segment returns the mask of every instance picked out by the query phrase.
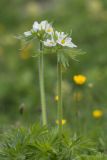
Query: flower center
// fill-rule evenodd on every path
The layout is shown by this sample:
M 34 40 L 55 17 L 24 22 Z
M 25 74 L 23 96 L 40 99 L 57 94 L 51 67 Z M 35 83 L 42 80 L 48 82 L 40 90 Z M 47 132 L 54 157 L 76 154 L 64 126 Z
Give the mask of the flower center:
M 61 42 L 63 45 L 65 42 L 64 38 Z
M 50 28 L 46 31 L 49 32 L 53 32 L 53 30 L 54 29 Z
M 55 43 L 51 41 L 50 44 L 54 44 Z

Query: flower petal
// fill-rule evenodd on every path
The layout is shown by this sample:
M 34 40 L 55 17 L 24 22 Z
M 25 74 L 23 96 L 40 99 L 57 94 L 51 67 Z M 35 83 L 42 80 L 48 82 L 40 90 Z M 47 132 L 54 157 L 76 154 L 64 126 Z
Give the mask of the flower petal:
M 51 40 L 47 39 L 48 40 L 44 41 L 44 45 L 48 47 L 52 47 L 57 45 L 56 44 L 54 40 L 52 38 Z
M 39 29 L 39 24 L 36 20 L 33 25 L 33 29 L 36 33 Z
M 66 45 L 67 46 L 71 48 L 76 48 L 78 46 L 71 42 Z
M 46 28 L 46 25 L 48 25 L 48 21 L 45 20 L 40 23 L 42 31 L 43 30 L 47 29 Z

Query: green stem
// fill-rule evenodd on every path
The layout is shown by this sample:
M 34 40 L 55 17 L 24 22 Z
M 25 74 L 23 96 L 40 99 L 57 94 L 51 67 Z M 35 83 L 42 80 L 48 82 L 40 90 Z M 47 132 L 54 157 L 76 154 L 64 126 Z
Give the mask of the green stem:
M 47 120 L 46 107 L 45 96 L 44 81 L 44 68 L 43 53 L 43 49 L 42 42 L 40 42 L 40 50 L 39 65 L 39 73 L 40 87 L 41 102 L 42 112 L 42 121 L 43 125 L 47 125 Z
M 58 114 L 59 128 L 59 133 L 61 136 L 62 132 L 62 66 L 60 62 L 57 62 L 57 72 L 58 86 L 58 98 L 59 96 L 58 105 Z

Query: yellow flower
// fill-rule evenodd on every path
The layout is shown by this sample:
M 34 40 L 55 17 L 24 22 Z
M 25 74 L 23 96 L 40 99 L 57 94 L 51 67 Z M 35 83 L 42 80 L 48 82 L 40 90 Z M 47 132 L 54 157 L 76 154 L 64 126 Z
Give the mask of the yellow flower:
M 21 51 L 20 55 L 21 59 L 25 60 L 29 58 L 30 56 L 30 51 L 32 47 L 32 45 L 29 45 Z
M 103 112 L 100 110 L 94 110 L 92 113 L 93 117 L 95 118 L 99 118 L 103 116 Z
M 78 85 L 83 85 L 86 81 L 86 77 L 83 75 L 75 75 L 73 78 L 74 82 Z
M 58 101 L 59 100 L 59 96 L 57 96 L 59 95 L 55 96 L 55 101 Z
M 66 120 L 64 119 L 62 119 L 62 123 L 61 121 L 62 125 L 66 124 Z M 59 124 L 59 120 L 56 120 L 56 124 Z

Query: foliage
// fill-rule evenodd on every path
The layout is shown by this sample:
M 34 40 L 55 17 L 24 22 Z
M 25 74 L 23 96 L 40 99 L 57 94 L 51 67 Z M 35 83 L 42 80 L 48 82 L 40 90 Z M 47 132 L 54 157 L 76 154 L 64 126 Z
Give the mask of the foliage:
M 79 160 L 106 160 L 107 159 L 107 155 L 101 154 L 96 154 L 98 155 L 90 156 L 85 156 L 81 157 L 81 159 Z
M 2 138 L 6 139 L 2 142 L 0 149 L 0 160 L 34 160 L 38 159 L 43 160 L 47 159 L 54 160 L 60 160 L 77 159 L 84 155 L 84 156 L 87 155 L 95 154 L 97 153 L 95 149 L 93 149 L 93 143 L 86 139 L 81 137 L 78 138 L 76 135 L 72 136 L 69 135 L 69 132 L 65 131 L 63 131 L 62 137 L 59 136 L 58 129 L 56 128 L 51 128 L 51 130 L 46 127 L 42 127 L 39 125 L 33 125 L 32 127 L 28 128 L 23 127 L 10 130 L 10 132 L 5 133 L 4 137 Z

